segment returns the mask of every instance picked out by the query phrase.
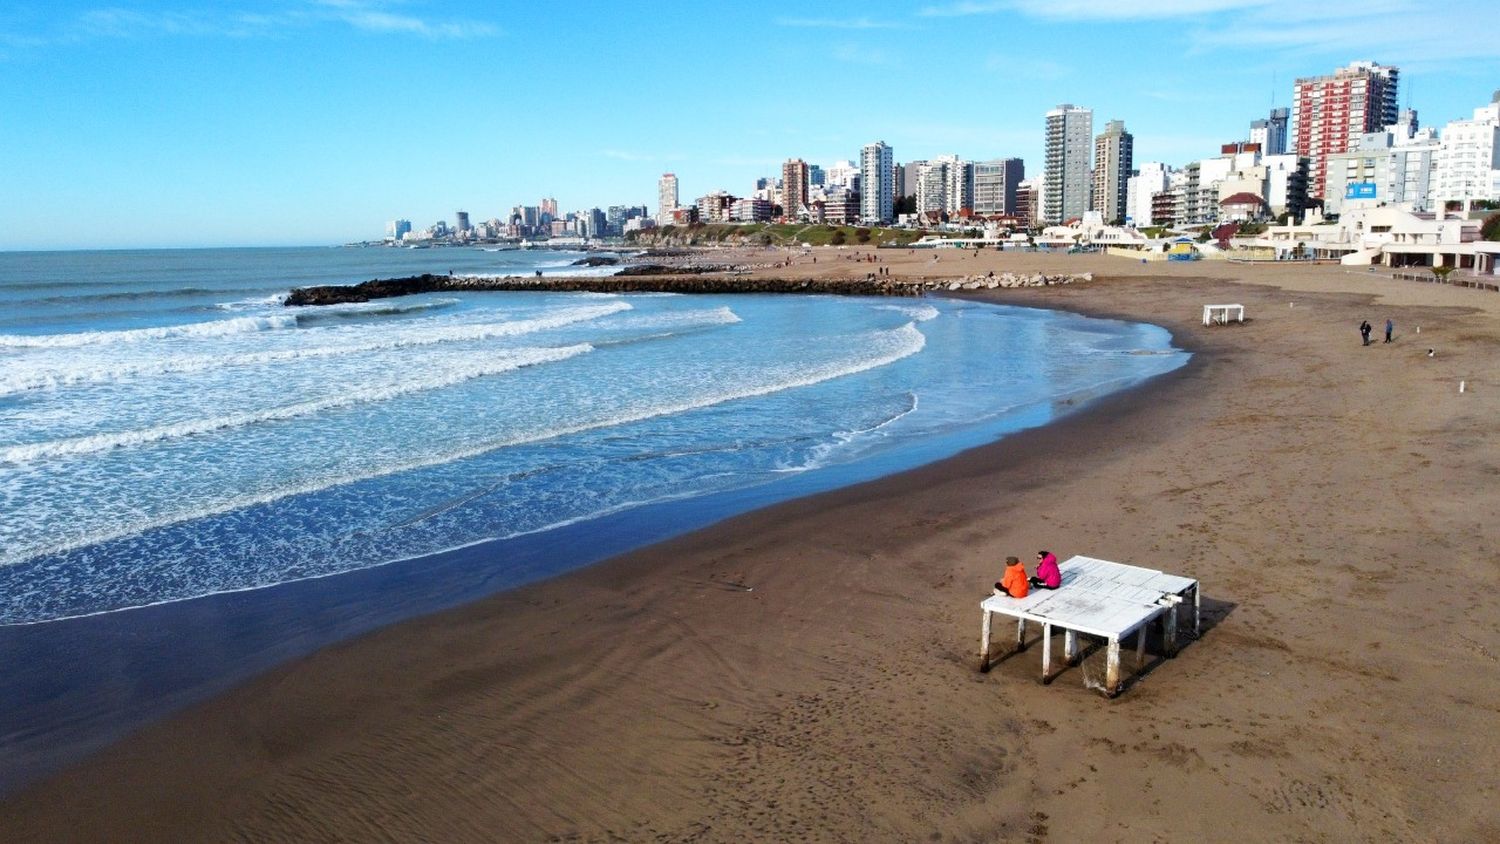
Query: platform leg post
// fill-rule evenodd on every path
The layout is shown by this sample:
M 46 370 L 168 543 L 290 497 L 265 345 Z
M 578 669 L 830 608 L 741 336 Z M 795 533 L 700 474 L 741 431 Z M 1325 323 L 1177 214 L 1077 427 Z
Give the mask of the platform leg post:
M 1116 696 L 1120 682 L 1120 644 L 1118 638 L 1112 637 L 1109 641 L 1107 651 L 1105 687 L 1105 694 L 1110 697 Z
M 1147 629 L 1150 624 L 1144 624 L 1139 628 L 1136 638 L 1135 670 L 1139 671 L 1144 662 L 1145 649 Z
M 989 667 L 988 663 L 991 639 L 991 612 L 987 610 L 982 610 L 983 615 L 980 654 L 980 672 L 986 672 Z
M 1072 630 L 1065 630 L 1064 651 L 1066 661 L 1070 665 L 1076 664 L 1078 653 L 1078 648 L 1077 633 Z
M 1173 604 L 1168 610 L 1164 621 L 1163 644 L 1164 653 L 1170 658 L 1176 656 L 1177 648 L 1178 604 Z
M 1194 611 L 1193 615 L 1194 619 L 1194 637 L 1198 636 L 1201 631 L 1200 625 L 1201 619 L 1201 584 L 1193 586 L 1193 591 Z
M 1051 682 L 1051 625 L 1044 623 L 1043 628 L 1042 655 L 1042 682 L 1046 684 Z
M 1023 618 L 1018 619 L 1017 628 L 1016 649 L 1020 651 L 1025 649 L 1026 620 Z

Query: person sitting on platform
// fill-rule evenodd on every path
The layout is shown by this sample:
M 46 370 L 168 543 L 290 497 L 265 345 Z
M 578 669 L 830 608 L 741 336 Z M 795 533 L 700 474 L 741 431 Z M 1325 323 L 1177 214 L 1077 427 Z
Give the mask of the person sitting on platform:
M 1034 587 L 1051 590 L 1059 588 L 1061 584 L 1061 576 L 1056 556 L 1050 552 L 1045 550 L 1037 552 L 1037 562 L 1036 575 L 1030 578 L 1030 585 Z
M 1002 580 L 995 584 L 996 594 L 1005 594 L 1015 598 L 1023 598 L 1027 596 L 1029 589 L 1028 580 L 1024 566 L 1016 556 L 1009 556 L 1005 559 L 1007 565 Z

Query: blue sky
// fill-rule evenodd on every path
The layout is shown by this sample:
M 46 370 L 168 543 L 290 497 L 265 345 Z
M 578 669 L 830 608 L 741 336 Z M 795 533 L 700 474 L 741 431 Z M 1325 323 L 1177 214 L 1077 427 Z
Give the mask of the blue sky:
M 337 243 L 381 236 L 385 220 L 405 216 L 421 227 L 463 208 L 482 220 L 553 195 L 564 210 L 616 204 L 655 204 L 656 178 L 667 169 L 679 174 L 684 200 L 721 187 L 740 194 L 790 156 L 826 165 L 879 138 L 893 145 L 898 162 L 953 152 L 973 159 L 1022 156 L 1031 175 L 1039 169 L 1044 111 L 1063 101 L 1094 108 L 1096 129 L 1121 118 L 1136 137 L 1136 160 L 1182 164 L 1246 135 L 1248 121 L 1289 100 L 1293 79 L 1366 58 L 1402 68 L 1403 102 L 1417 108 L 1424 126 L 1469 116 L 1500 84 L 1500 3 L 1495 0 L 1153 0 L 935 0 L 912 3 L 438 3 L 409 0 L 282 0 L 121 4 L 11 0 L 0 23 L 0 249 Z

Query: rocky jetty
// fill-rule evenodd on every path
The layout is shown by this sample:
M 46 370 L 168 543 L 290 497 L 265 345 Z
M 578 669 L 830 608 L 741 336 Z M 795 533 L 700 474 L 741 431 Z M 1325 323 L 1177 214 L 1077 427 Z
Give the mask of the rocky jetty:
M 571 266 L 589 267 L 610 266 L 614 266 L 620 264 L 620 258 L 609 256 L 588 256 L 572 262 Z
M 703 267 L 665 267 L 657 265 L 644 265 L 626 270 L 653 268 L 655 272 L 627 272 L 605 277 L 545 277 L 523 276 L 491 277 L 424 275 L 405 278 L 374 280 L 351 286 L 323 286 L 294 289 L 284 303 L 289 306 L 337 304 L 429 292 L 494 291 L 545 291 L 717 293 L 803 293 L 870 296 L 918 296 L 928 292 L 1046 286 L 1092 281 L 1092 273 L 1053 275 L 1017 273 L 979 275 L 948 279 L 905 279 L 885 277 L 807 279 L 766 276 L 706 274 Z

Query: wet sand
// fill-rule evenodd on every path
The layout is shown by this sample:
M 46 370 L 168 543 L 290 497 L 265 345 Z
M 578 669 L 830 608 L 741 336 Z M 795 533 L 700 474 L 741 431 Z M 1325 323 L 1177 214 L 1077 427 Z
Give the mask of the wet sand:
M 168 720 L 0 804 L 0 840 L 992 841 L 997 840 L 1494 840 L 1500 837 L 1500 588 L 1500 532 L 1493 520 L 1500 467 L 1499 295 L 1314 267 L 1136 264 L 1121 258 L 956 253 L 879 254 L 894 275 L 944 277 L 990 270 L 1095 271 L 1095 283 L 972 294 L 994 300 L 1150 321 L 1167 326 L 1196 357 L 1187 367 L 1042 428 L 894 477 L 761 510 L 588 569 L 332 647 Z M 1202 579 L 1206 630 L 1173 661 L 1152 657 L 1115 701 L 1084 688 L 1080 668 L 1040 686 L 1038 646 L 976 672 L 980 601 L 1008 553 L 1028 559 L 1040 547 L 1163 568 Z M 867 273 L 847 249 L 794 257 L 793 269 L 810 274 Z M 1243 302 L 1251 320 L 1242 326 L 1202 328 L 1198 312 L 1208 302 Z M 1397 342 L 1361 347 L 1355 326 L 1395 318 Z

